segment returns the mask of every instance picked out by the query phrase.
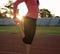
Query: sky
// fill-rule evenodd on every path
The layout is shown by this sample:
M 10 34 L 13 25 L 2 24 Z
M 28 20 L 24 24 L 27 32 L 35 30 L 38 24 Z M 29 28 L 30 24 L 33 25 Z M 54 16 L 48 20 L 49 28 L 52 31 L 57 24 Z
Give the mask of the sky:
M 47 9 L 52 13 L 50 14 L 55 14 L 55 16 L 60 16 L 60 9 L 59 4 L 60 6 L 60 0 L 39 0 L 40 3 L 39 8 L 40 9 L 46 8 Z M 0 8 L 3 7 L 4 7 L 4 5 L 10 0 L 0 0 Z M 23 7 L 23 5 L 25 3 L 23 3 L 19 6 L 22 6 L 22 7 L 20 7 L 22 10 Z M 25 5 L 24 7 L 26 7 Z M 14 0 L 14 1 L 15 1 L 16 0 Z M 27 10 L 27 9 L 26 8 L 26 10 Z

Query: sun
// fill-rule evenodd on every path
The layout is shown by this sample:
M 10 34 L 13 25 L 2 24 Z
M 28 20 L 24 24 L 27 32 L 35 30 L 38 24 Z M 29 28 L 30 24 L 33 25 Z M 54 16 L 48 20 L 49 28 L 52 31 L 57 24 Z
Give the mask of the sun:
M 19 13 L 17 16 L 17 19 L 18 17 L 21 21 L 24 15 L 25 16 L 27 14 L 28 10 L 26 5 L 25 2 L 23 2 L 18 5 Z
M 26 5 L 25 2 L 23 2 L 19 4 L 17 8 L 18 9 L 19 9 L 18 15 L 17 13 L 16 16 L 18 19 L 23 21 L 23 17 L 27 14 L 28 10 Z M 13 16 L 10 17 L 13 19 Z M 13 11 L 14 11 L 14 10 L 13 9 Z

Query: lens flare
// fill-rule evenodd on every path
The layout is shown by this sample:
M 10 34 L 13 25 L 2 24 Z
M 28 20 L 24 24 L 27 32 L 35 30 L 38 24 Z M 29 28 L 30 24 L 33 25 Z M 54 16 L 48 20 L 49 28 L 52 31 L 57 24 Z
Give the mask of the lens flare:
M 24 21 L 24 19 L 23 19 L 26 14 L 27 14 L 28 10 L 26 5 L 23 1 L 22 3 L 18 5 L 17 10 L 18 8 L 18 14 L 16 14 L 16 16 L 20 21 Z M 13 16 L 15 15 L 11 16 L 12 20 L 13 18 Z
M 21 21 L 23 21 L 23 16 L 17 15 L 17 18 Z

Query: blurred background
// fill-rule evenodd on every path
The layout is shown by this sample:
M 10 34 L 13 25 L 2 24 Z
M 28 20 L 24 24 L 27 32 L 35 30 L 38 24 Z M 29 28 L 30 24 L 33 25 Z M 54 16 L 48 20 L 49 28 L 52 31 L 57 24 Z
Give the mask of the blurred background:
M 50 2 L 46 0 L 44 1 L 44 0 L 41 1 L 39 0 L 40 3 L 40 5 L 39 5 L 38 20 L 37 20 L 37 24 L 38 26 L 60 26 L 60 15 L 58 13 L 60 12 L 57 13 L 58 10 L 56 11 L 56 9 L 58 9 L 57 6 L 59 3 L 58 3 L 60 1 L 56 2 L 56 0 L 55 0 L 55 2 L 54 1 L 51 1 Z M 13 18 L 13 4 L 16 0 L 4 0 L 2 1 L 2 0 L 0 1 L 0 25 L 15 25 L 15 24 L 12 19 Z M 17 8 L 17 15 L 23 16 L 26 15 L 28 11 L 27 7 L 26 6 L 24 2 L 18 5 L 18 8 Z M 57 5 L 56 5 L 53 7 L 53 4 L 55 4 L 56 3 Z M 51 2 L 54 2 L 53 4 Z M 44 5 L 45 3 L 46 5 Z M 53 14 L 55 12 L 55 14 Z M 51 8 L 49 9 L 49 8 Z M 54 8 L 56 8 L 54 9 Z M 55 10 L 53 11 L 53 10 Z M 47 5 L 48 5 L 48 6 Z M 52 10 L 51 10 L 52 9 Z M 58 15 L 57 14 L 58 14 Z

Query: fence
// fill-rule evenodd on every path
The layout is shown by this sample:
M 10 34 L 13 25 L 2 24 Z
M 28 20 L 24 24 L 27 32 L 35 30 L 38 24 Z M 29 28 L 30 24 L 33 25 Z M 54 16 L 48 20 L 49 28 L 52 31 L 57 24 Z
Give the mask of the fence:
M 37 21 L 37 26 L 60 26 L 60 18 L 39 18 Z
M 37 26 L 60 26 L 60 18 L 38 18 L 37 21 L 36 25 L 37 23 Z M 0 26 L 7 25 L 16 25 L 14 21 L 11 19 L 4 18 L 0 18 Z

